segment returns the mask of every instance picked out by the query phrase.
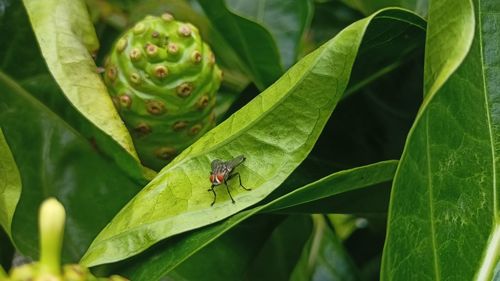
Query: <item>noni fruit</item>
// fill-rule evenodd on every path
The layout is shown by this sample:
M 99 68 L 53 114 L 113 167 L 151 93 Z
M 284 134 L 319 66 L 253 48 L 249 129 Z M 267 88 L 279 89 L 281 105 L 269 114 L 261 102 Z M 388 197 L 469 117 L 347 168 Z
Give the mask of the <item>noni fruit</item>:
M 214 55 L 209 46 L 203 41 L 197 28 L 191 24 L 178 21 L 170 14 L 166 13 L 158 17 L 147 16 L 124 33 L 116 42 L 106 60 L 104 78 L 115 105 L 124 122 L 131 134 L 137 151 L 144 165 L 157 170 L 161 169 L 175 156 L 215 125 L 215 95 L 221 83 L 222 73 L 216 64 Z

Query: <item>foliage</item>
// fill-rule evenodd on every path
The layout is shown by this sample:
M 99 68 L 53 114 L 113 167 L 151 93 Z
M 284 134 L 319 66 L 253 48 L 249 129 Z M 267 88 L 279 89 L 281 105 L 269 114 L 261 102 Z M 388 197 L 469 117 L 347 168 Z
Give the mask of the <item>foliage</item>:
M 134 280 L 237 280 L 440 280 L 492 280 L 500 260 L 500 231 L 497 175 L 500 138 L 498 31 L 500 4 L 493 0 L 472 0 L 296 1 L 178 0 L 166 1 L 66 0 L 62 1 L 0 0 L 0 52 L 0 186 L 1 264 L 8 269 L 14 248 L 27 257 L 38 260 L 37 208 L 44 199 L 55 196 L 66 208 L 67 218 L 62 257 L 64 262 L 79 262 L 101 276 L 120 274 Z M 97 70 L 119 35 L 147 14 L 160 15 L 168 10 L 177 19 L 195 24 L 213 51 L 224 74 L 215 109 L 219 123 L 156 174 L 139 161 L 130 136 L 115 109 Z M 223 186 L 216 187 L 217 201 L 213 208 L 209 182 L 210 163 L 215 159 L 229 159 L 243 153 L 247 160 L 235 169 L 250 192 L 238 187 L 237 178 L 227 182 L 236 201 L 233 205 Z M 341 218 L 331 214 L 349 214 Z

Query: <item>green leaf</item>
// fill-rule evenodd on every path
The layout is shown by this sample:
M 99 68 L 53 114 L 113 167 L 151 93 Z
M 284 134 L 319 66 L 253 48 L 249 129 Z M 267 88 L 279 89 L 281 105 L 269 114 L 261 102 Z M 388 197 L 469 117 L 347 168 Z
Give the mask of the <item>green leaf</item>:
M 86 265 L 96 265 L 120 260 L 137 254 L 164 238 L 218 221 L 260 201 L 284 181 L 288 176 L 308 154 L 346 86 L 355 56 L 366 29 L 374 15 L 352 25 L 322 47 L 299 62 L 275 84 L 223 123 L 205 135 L 162 170 L 159 175 L 130 202 L 97 237 L 82 260 Z M 210 183 L 207 179 L 211 161 L 215 159 L 229 159 L 239 154 L 245 154 L 248 160 L 237 169 L 242 174 L 242 180 L 253 191 L 246 191 L 233 185 L 233 194 L 236 199 L 236 204 L 232 204 L 227 195 L 220 190 L 217 204 L 210 208 L 212 196 L 207 190 Z M 412 14 L 401 10 L 387 10 L 376 15 L 382 18 L 401 19 L 402 27 L 406 28 L 413 24 L 410 19 Z
M 0 128 L 0 179 L 3 179 L 0 182 L 0 224 L 12 240 L 11 231 L 11 226 L 14 213 L 15 210 L 20 197 L 22 185 L 20 176 L 14 159 L 12 155 L 7 142 L 6 142 L 1 126 Z
M 282 75 L 283 71 L 277 46 L 270 32 L 259 24 L 249 19 L 240 16 L 230 11 L 223 0 L 198 0 L 207 16 L 214 26 L 225 39 L 228 44 L 234 49 L 246 66 L 247 71 L 252 78 L 252 80 L 261 91 L 274 82 Z
M 282 182 L 305 157 L 312 147 L 322 128 L 347 84 L 350 67 L 356 54 L 347 49 L 351 47 L 337 43 L 343 40 L 358 42 L 363 34 L 354 29 L 349 30 L 300 62 L 275 84 L 223 123 L 208 133 L 173 161 L 121 211 L 110 224 L 96 239 L 82 261 L 90 266 L 119 260 L 141 252 L 156 242 L 175 234 L 218 221 L 260 201 Z M 207 177 L 211 161 L 218 158 L 229 159 L 244 152 L 248 159 L 239 169 L 245 182 L 251 181 L 252 192 L 237 190 L 236 198 L 237 204 L 232 204 L 225 193 L 214 207 L 210 206 L 211 194 L 206 191 L 209 184 Z M 342 54 L 342 60 L 332 62 L 326 58 L 337 52 Z M 147 240 L 143 239 L 144 235 L 148 236 Z
M 64 242 L 63 259 L 73 261 L 78 260 L 89 246 L 91 241 L 116 213 L 139 189 L 144 184 L 127 175 L 108 157 L 100 153 L 91 143 L 33 97 L 7 76 L 0 72 L 0 124 L 21 176 L 23 186 L 20 199 L 15 212 L 11 227 L 13 240 L 19 251 L 35 259 L 38 253 L 37 221 L 38 207 L 45 197 L 55 196 L 62 202 L 67 211 L 67 222 Z
M 425 99 L 407 141 L 393 184 L 386 242 L 384 252 L 381 280 L 430 279 L 490 280 L 500 255 L 500 234 L 498 192 L 500 133 L 499 129 L 500 119 L 498 104 L 500 85 L 497 78 L 500 74 L 500 65 L 497 54 L 500 41 L 495 27 L 500 18 L 500 3 L 494 0 L 478 1 L 459 0 L 431 1 L 426 47 L 425 68 Z
M 291 1 L 267 0 L 252 1 L 232 0 L 225 0 L 228 10 L 235 14 L 255 22 L 266 28 L 272 35 L 277 45 L 283 65 L 287 69 L 296 62 L 298 56 L 300 44 L 305 31 L 309 24 L 312 13 L 313 6 L 311 1 L 307 0 Z
M 286 195 L 271 202 L 237 214 L 224 221 L 175 237 L 169 239 L 149 249 L 145 252 L 125 262 L 124 269 L 120 273 L 128 277 L 133 280 L 158 280 L 194 254 L 202 249 L 217 239 L 222 235 L 238 225 L 243 221 L 254 215 L 274 208 L 275 204 L 283 206 L 281 200 L 289 201 L 290 200 Z M 330 177 L 331 181 L 330 189 L 338 189 L 346 192 L 350 191 L 350 186 L 353 190 L 360 186 L 347 179 L 351 177 L 360 179 L 356 174 L 371 171 L 369 174 L 377 174 L 378 169 L 386 169 L 390 167 L 395 168 L 395 162 L 386 162 L 335 173 Z M 314 183 L 297 189 L 298 191 L 311 188 L 316 186 Z M 371 185 L 376 184 L 377 180 L 368 181 L 364 184 Z
M 349 280 L 360 280 L 360 273 L 344 248 L 341 241 L 329 225 L 322 215 L 313 215 L 314 226 L 314 230 L 308 242 L 305 246 L 300 259 L 297 264 L 290 279 L 289 280 L 294 281 L 309 280 L 313 281 L 328 280 L 334 281 Z
M 50 71 L 66 96 L 79 111 L 94 124 L 109 135 L 138 160 L 130 135 L 115 109 L 109 96 L 106 88 L 97 72 L 97 68 L 90 54 L 96 52 L 99 46 L 95 32 L 89 17 L 83 0 L 54 0 L 46 1 L 27 0 L 23 1 L 42 52 Z
M 392 180 L 397 166 L 398 161 L 385 161 L 365 166 L 338 172 L 330 175 L 287 194 L 281 197 L 270 206 L 266 208 L 266 212 L 278 212 L 282 213 L 291 212 L 301 212 L 316 213 L 320 212 L 329 213 L 338 211 L 339 205 L 331 204 L 328 200 L 324 201 L 321 200 L 330 199 L 336 195 L 359 189 L 366 189 L 366 187 Z M 366 198 L 366 201 L 373 201 L 374 196 L 353 196 L 357 198 Z M 343 185 L 334 189 L 332 186 L 337 185 L 341 181 Z M 353 209 L 352 212 L 362 212 L 362 209 Z M 348 202 L 348 204 L 353 204 L 352 200 L 338 200 Z M 358 205 L 365 205 L 370 203 L 365 201 L 365 204 L 356 204 Z

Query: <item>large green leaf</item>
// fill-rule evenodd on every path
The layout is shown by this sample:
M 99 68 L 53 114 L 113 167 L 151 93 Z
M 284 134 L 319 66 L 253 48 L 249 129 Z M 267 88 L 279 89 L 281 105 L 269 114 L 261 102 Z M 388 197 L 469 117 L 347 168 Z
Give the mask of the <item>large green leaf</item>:
M 312 2 L 308 0 L 289 1 L 271 0 L 248 1 L 242 0 L 226 0 L 226 4 L 229 10 L 234 13 L 258 23 L 267 29 L 273 37 L 277 45 L 284 67 L 287 68 L 294 64 L 297 59 L 300 45 L 303 35 L 309 24 L 312 13 Z
M 160 240 L 185 231 L 215 222 L 258 202 L 283 182 L 305 157 L 312 147 L 326 121 L 345 88 L 353 62 L 367 26 L 376 15 L 382 20 L 400 20 L 403 28 L 410 28 L 420 20 L 410 13 L 400 10 L 387 10 L 352 25 L 322 47 L 299 62 L 275 84 L 223 123 L 208 133 L 163 169 L 157 177 L 125 207 L 97 237 L 82 260 L 87 266 L 117 261 L 139 253 Z M 233 205 L 225 193 L 219 192 L 219 200 L 214 207 L 210 207 L 211 194 L 206 191 L 210 183 L 207 178 L 211 160 L 218 158 L 227 159 L 243 153 L 249 158 L 239 169 L 244 183 L 253 189 L 250 193 L 240 188 L 232 190 L 237 203 Z
M 224 221 L 179 236 L 173 237 L 148 250 L 140 255 L 126 261 L 121 273 L 129 277 L 133 280 L 158 280 L 163 276 L 183 262 L 191 256 L 205 247 L 233 228 L 237 226 L 243 221 L 254 215 L 264 211 L 273 209 L 275 204 L 282 206 L 281 200 L 291 200 L 287 195 L 276 199 L 271 202 L 237 214 Z M 331 185 L 327 186 L 323 185 L 323 188 L 344 190 L 342 191 L 347 192 L 359 188 L 356 182 L 362 179 L 357 175 L 366 173 L 367 177 L 361 180 L 365 182 L 365 187 L 380 183 L 378 176 L 370 177 L 378 173 L 379 170 L 392 170 L 383 181 L 392 179 L 396 163 L 391 161 L 380 163 L 336 173 L 330 177 L 331 181 Z M 315 189 L 318 187 L 317 183 L 312 183 L 297 189 L 298 191 L 310 189 L 314 193 L 318 194 Z M 358 180 L 353 182 L 349 178 Z M 300 204 L 300 202 L 295 201 L 294 204 Z M 319 184 L 324 180 L 318 180 Z
M 379 188 L 376 184 L 389 181 L 393 178 L 397 165 L 398 161 L 385 161 L 366 166 L 338 172 L 330 175 L 287 194 L 281 197 L 270 206 L 266 208 L 266 212 L 299 212 L 318 213 L 319 211 L 327 213 L 341 209 L 345 212 L 343 204 L 332 204 L 326 199 L 334 199 L 336 195 L 350 191 L 352 192 L 358 189 L 364 190 L 368 186 L 372 186 Z M 368 201 L 375 201 L 372 193 L 370 197 L 364 196 L 352 196 L 356 198 L 365 198 L 369 200 L 363 200 L 363 204 L 347 200 L 339 200 L 340 202 L 345 201 L 350 206 L 354 205 L 351 212 L 362 212 L 368 209 L 375 210 L 379 210 L 372 207 Z M 332 186 L 338 185 L 339 181 L 343 183 L 342 186 L 337 186 L 337 188 L 332 188 Z M 362 208 L 368 205 L 367 209 Z M 321 200 L 326 200 L 326 204 Z
M 11 225 L 14 213 L 21 194 L 21 179 L 17 167 L 5 138 L 1 126 L 0 128 L 0 179 L 2 179 L 0 182 L 0 224 L 12 240 L 11 233 Z
M 104 85 L 97 72 L 97 68 L 92 58 L 92 53 L 96 52 L 99 46 L 95 32 L 89 17 L 83 0 L 53 0 L 47 1 L 25 0 L 24 4 L 26 8 L 44 58 L 52 74 L 66 96 L 81 113 L 99 128 L 108 134 L 132 155 L 137 158 L 131 138 L 126 128 L 115 109 Z
M 68 219 L 65 234 L 63 255 L 66 260 L 74 261 L 79 259 L 92 240 L 121 207 L 138 191 L 143 184 L 131 178 L 126 174 L 108 157 L 102 154 L 87 140 L 8 77 L 0 72 L 0 123 L 6 139 L 18 168 L 23 186 L 20 199 L 16 209 L 12 223 L 12 237 L 18 249 L 25 255 L 36 258 L 38 252 L 37 217 L 39 204 L 48 196 L 55 196 L 65 205 Z
M 258 88 L 262 90 L 277 80 L 283 73 L 279 52 L 276 43 L 268 30 L 256 22 L 238 15 L 232 12 L 228 9 L 224 0 L 198 0 L 207 16 L 214 26 L 236 52 L 246 66 L 247 71 Z
M 393 185 L 387 235 L 381 276 L 383 280 L 427 279 L 482 280 L 491 280 L 500 252 L 500 230 L 498 188 L 500 133 L 499 97 L 500 91 L 500 63 L 498 59 L 499 38 L 496 26 L 500 18 L 500 2 L 494 0 L 478 1 L 461 0 L 431 1 L 429 17 L 425 64 L 425 99 L 416 121 L 409 135 Z
M 343 48 L 349 47 L 333 41 L 303 60 L 292 69 L 280 80 L 261 95 L 216 128 L 208 133 L 163 169 L 155 179 L 125 207 L 96 239 L 83 261 L 89 265 L 119 260 L 138 253 L 160 240 L 178 233 L 218 221 L 260 201 L 282 182 L 305 157 L 310 150 L 347 84 L 349 69 L 343 68 L 344 64 L 349 65 L 354 61 L 354 54 Z M 219 193 L 219 200 L 215 206 L 210 206 L 212 195 L 206 191 L 210 184 L 207 177 L 211 161 L 216 158 L 229 159 L 243 152 L 248 159 L 239 169 L 246 184 L 252 187 L 251 193 L 240 188 L 233 190 L 237 203 L 233 205 L 226 194 Z M 332 62 L 325 60 L 335 51 L 345 55 L 343 62 Z M 360 41 L 359 34 L 346 31 L 343 36 L 354 42 Z M 149 239 L 142 239 L 146 234 Z

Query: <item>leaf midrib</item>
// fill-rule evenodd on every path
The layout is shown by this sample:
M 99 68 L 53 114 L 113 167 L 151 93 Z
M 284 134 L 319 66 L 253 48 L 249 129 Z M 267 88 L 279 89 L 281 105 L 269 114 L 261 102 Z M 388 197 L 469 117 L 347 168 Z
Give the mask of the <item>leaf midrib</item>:
M 435 280 L 440 280 L 440 273 L 437 259 L 437 255 L 436 238 L 434 224 L 434 211 L 433 204 L 434 200 L 433 195 L 433 187 L 431 165 L 431 158 L 429 138 L 429 109 L 427 110 L 425 126 L 426 124 L 426 143 L 427 163 L 428 181 L 429 191 L 428 189 L 429 197 L 429 213 L 430 219 L 429 219 L 431 231 L 432 239 L 431 238 L 432 245 L 433 263 L 435 276 Z
M 493 227 L 478 270 L 476 274 L 476 280 L 486 280 L 490 275 L 493 264 L 488 262 L 490 258 L 494 258 L 492 254 L 498 256 L 498 252 L 500 245 L 500 234 L 499 219 L 497 201 L 497 192 L 496 188 L 497 184 L 497 177 L 496 158 L 494 136 L 492 124 L 492 118 L 490 108 L 491 104 L 486 85 L 486 73 L 484 65 L 485 59 L 484 57 L 482 29 L 482 19 L 481 0 L 478 0 L 478 39 L 479 43 L 481 68 L 482 82 L 482 88 L 484 96 L 486 114 L 491 151 L 492 161 L 492 170 L 493 176 L 492 183 L 493 191 L 492 189 L 493 201 Z M 491 247 L 492 244 L 495 247 Z

